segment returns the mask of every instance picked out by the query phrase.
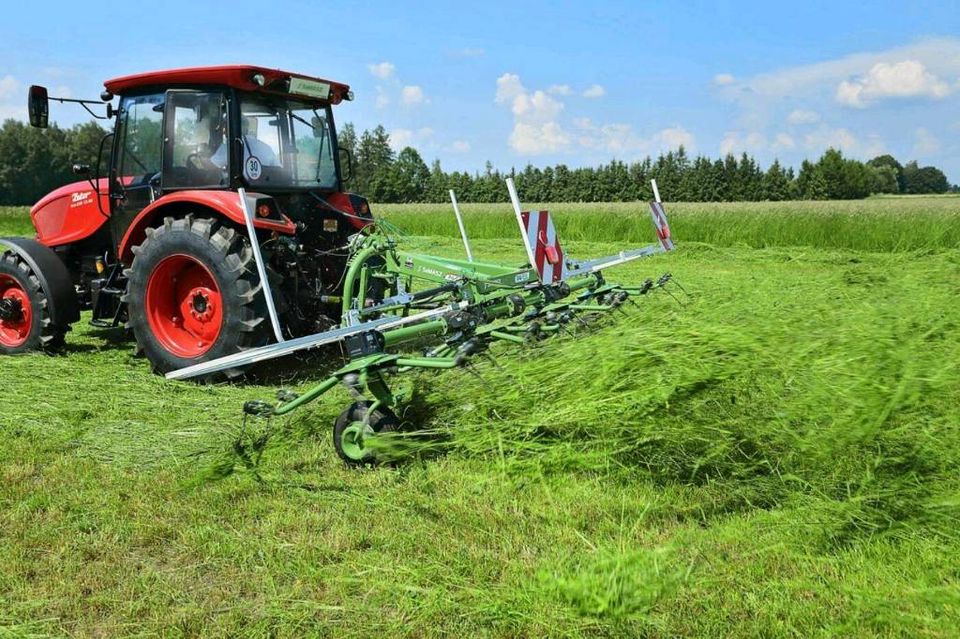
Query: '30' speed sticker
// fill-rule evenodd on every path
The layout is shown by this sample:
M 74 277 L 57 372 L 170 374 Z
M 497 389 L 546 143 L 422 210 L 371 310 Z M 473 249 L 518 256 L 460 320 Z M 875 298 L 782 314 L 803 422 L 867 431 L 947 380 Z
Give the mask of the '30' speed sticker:
M 262 165 L 260 160 L 255 156 L 249 156 L 244 163 L 244 174 L 247 179 L 254 181 L 260 179 L 262 172 Z

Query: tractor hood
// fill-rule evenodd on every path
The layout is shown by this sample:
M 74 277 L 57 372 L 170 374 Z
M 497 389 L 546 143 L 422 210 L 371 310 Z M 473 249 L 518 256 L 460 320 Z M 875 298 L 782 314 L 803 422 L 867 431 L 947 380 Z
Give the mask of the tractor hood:
M 37 239 L 43 244 L 50 247 L 68 244 L 88 237 L 98 230 L 108 219 L 101 213 L 97 201 L 97 194 L 89 181 L 79 181 L 61 187 L 49 193 L 33 206 L 30 213 L 33 224 L 37 232 Z M 109 212 L 108 182 L 105 178 L 97 181 L 101 204 L 104 211 Z

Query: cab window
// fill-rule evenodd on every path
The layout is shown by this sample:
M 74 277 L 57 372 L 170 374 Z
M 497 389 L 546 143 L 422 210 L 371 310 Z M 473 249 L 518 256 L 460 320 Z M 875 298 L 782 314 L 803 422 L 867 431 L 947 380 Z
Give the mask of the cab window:
M 125 97 L 121 104 L 119 128 L 120 132 L 118 165 L 119 169 L 119 180 L 129 188 L 141 185 L 147 185 L 160 173 L 162 166 L 162 146 L 164 94 Z
M 168 95 L 166 110 L 167 114 L 165 166 L 163 184 L 164 188 L 184 188 L 221 187 L 228 183 L 228 164 L 229 154 L 227 104 L 224 95 L 220 92 L 170 91 Z

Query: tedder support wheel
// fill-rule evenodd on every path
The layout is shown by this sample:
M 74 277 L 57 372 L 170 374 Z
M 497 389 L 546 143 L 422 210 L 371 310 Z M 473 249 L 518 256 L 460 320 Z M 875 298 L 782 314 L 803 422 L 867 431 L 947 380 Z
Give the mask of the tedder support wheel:
M 15 354 L 35 350 L 55 350 L 64 345 L 64 334 L 69 327 L 55 323 L 51 315 L 52 305 L 49 291 L 44 289 L 45 280 L 37 270 L 36 264 L 31 265 L 24 255 L 11 250 L 0 251 L 0 354 Z
M 134 250 L 135 258 L 128 272 L 128 288 L 124 300 L 128 303 L 129 322 L 141 351 L 148 358 L 156 372 L 163 373 L 238 352 L 242 349 L 266 344 L 268 338 L 265 306 L 251 248 L 246 237 L 212 219 L 189 216 L 177 219 L 166 217 L 160 227 L 148 229 L 146 240 Z
M 335 449 L 340 458 L 350 466 L 372 465 L 384 460 L 378 458 L 378 448 L 370 443 L 372 438 L 380 434 L 399 431 L 400 422 L 396 415 L 387 408 L 379 408 L 371 413 L 369 410 L 370 402 L 359 401 L 352 404 L 342 412 L 335 422 L 333 436 Z

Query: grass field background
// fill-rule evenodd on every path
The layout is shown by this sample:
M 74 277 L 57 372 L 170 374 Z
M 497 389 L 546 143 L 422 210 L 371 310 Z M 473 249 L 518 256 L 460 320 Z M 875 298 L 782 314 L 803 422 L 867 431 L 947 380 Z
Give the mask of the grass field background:
M 28 355 L 0 362 L 0 635 L 427 636 L 854 636 L 953 637 L 960 626 L 960 339 L 959 199 L 902 198 L 850 203 L 668 205 L 679 251 L 611 271 L 610 279 L 633 283 L 671 271 L 691 294 L 679 304 L 661 292 L 581 339 L 559 338 L 526 352 L 495 351 L 499 365 L 406 379 L 414 395 L 400 412 L 427 432 L 410 437 L 411 459 L 393 468 L 349 471 L 337 461 L 330 440 L 331 423 L 349 397 L 339 390 L 292 419 L 241 423 L 243 401 L 271 397 L 277 385 L 199 386 L 156 378 L 121 337 L 78 325 L 61 356 Z M 652 235 L 643 205 L 552 205 L 569 251 L 579 257 L 605 254 Z M 411 234 L 405 241 L 419 250 L 459 256 L 452 216 L 445 206 L 376 207 Z M 470 205 L 466 214 L 478 256 L 520 261 L 522 250 L 507 208 Z M 0 234 L 28 231 L 22 211 L 0 211 Z M 306 371 L 287 385 L 301 389 L 320 374 Z

